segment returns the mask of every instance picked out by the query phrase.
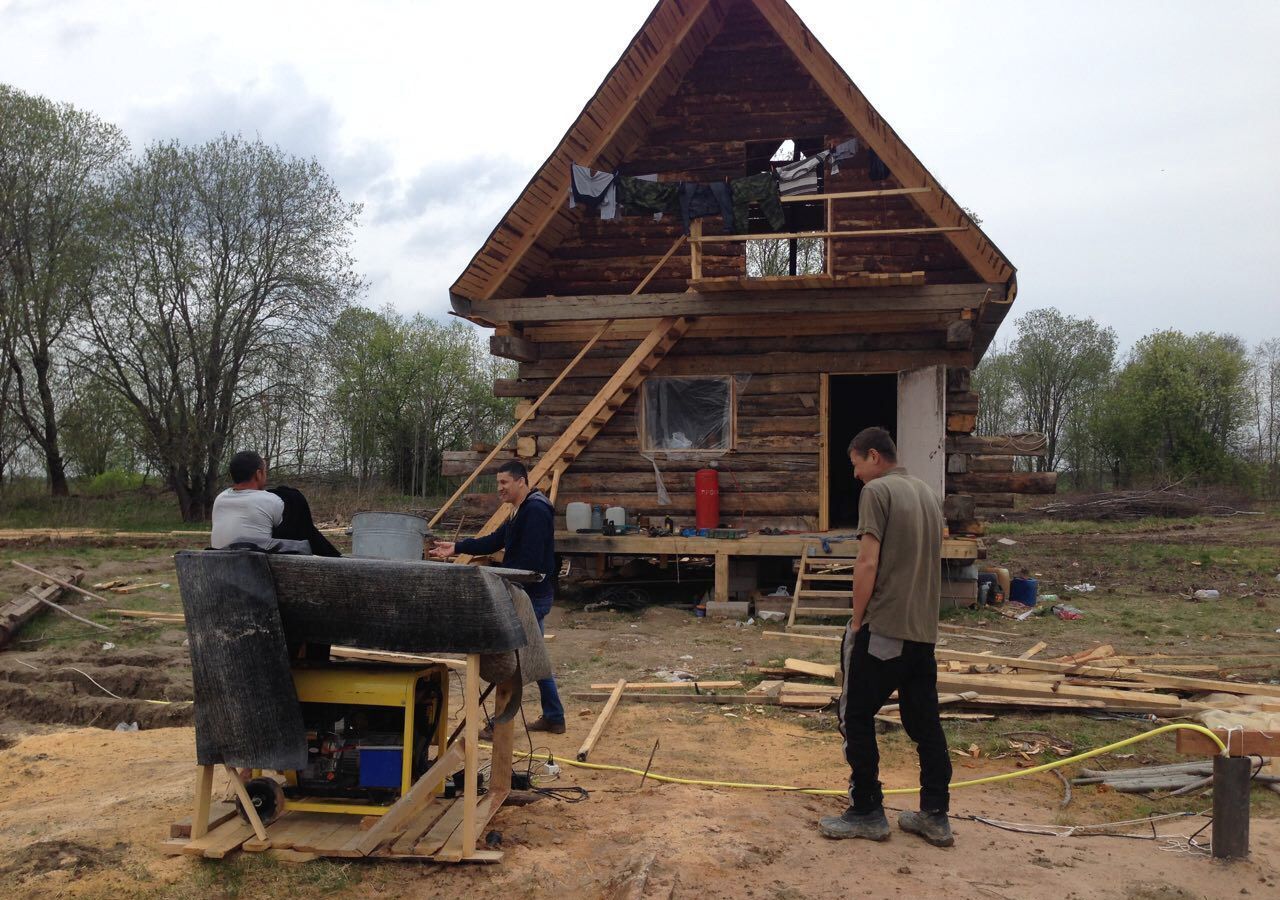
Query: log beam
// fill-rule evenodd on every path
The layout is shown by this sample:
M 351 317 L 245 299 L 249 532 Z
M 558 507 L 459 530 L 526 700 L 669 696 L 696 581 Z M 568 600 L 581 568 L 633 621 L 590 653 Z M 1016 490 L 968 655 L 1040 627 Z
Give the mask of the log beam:
M 888 312 L 915 310 L 957 311 L 979 307 L 985 297 L 1004 294 L 1004 284 L 971 284 L 900 286 L 881 288 L 852 288 L 809 290 L 798 298 L 795 291 L 781 290 L 588 295 L 553 297 L 523 297 L 464 302 L 460 314 L 490 322 L 562 322 L 601 319 L 627 319 L 680 316 L 792 315 L 802 308 L 806 315 L 873 311 Z

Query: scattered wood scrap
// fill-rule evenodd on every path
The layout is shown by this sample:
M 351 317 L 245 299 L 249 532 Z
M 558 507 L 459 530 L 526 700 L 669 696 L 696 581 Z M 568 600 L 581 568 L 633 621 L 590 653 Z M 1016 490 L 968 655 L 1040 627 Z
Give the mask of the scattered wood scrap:
M 60 598 L 66 589 L 60 584 L 49 581 L 42 585 L 33 586 L 4 605 L 0 606 L 0 648 L 5 647 L 25 624 L 54 601 Z M 58 577 L 70 583 L 78 583 L 84 574 L 79 570 L 58 570 Z
M 1131 793 L 1169 792 L 1170 796 L 1189 794 L 1201 789 L 1211 788 L 1213 780 L 1213 764 L 1211 759 L 1200 762 L 1195 762 L 1121 769 L 1112 771 L 1104 770 L 1082 769 L 1079 776 L 1071 780 L 1073 785 L 1103 785 L 1118 792 Z M 1253 777 L 1253 782 L 1260 786 L 1280 785 L 1280 776 L 1259 774 Z M 1206 737 L 1206 743 L 1213 746 Z

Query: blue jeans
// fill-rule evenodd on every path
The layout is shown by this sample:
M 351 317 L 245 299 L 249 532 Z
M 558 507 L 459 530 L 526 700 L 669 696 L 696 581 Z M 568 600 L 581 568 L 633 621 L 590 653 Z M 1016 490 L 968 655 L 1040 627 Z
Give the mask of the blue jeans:
M 565 723 L 565 712 L 559 696 L 554 676 L 537 681 L 540 694 L 543 718 L 550 723 L 561 724 Z M 552 608 L 553 598 L 549 598 L 544 601 L 533 601 L 534 610 L 541 633 L 545 633 L 544 620 Z

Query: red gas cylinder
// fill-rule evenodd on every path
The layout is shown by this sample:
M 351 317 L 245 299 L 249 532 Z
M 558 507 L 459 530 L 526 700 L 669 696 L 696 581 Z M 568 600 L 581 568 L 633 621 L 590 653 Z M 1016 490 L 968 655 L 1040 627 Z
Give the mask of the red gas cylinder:
M 719 484 L 717 470 L 710 468 L 704 468 L 697 471 L 695 477 L 696 505 L 696 527 L 700 529 L 718 528 L 720 519 Z

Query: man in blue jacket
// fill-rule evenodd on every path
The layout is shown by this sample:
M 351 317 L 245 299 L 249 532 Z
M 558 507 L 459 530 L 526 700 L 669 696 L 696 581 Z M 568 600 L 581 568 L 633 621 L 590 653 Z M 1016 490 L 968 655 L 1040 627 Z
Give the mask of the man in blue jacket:
M 481 556 L 504 550 L 503 567 L 535 571 L 545 575 L 541 582 L 526 587 L 541 630 L 545 617 L 552 608 L 557 570 L 554 551 L 554 508 L 544 492 L 530 486 L 526 466 L 512 459 L 499 467 L 496 478 L 499 499 L 516 509 L 509 520 L 489 535 L 453 542 L 437 542 L 429 552 L 432 557 L 443 559 L 460 554 Z M 563 734 L 566 730 L 564 710 L 553 677 L 538 681 L 543 715 L 527 726 L 529 730 Z

